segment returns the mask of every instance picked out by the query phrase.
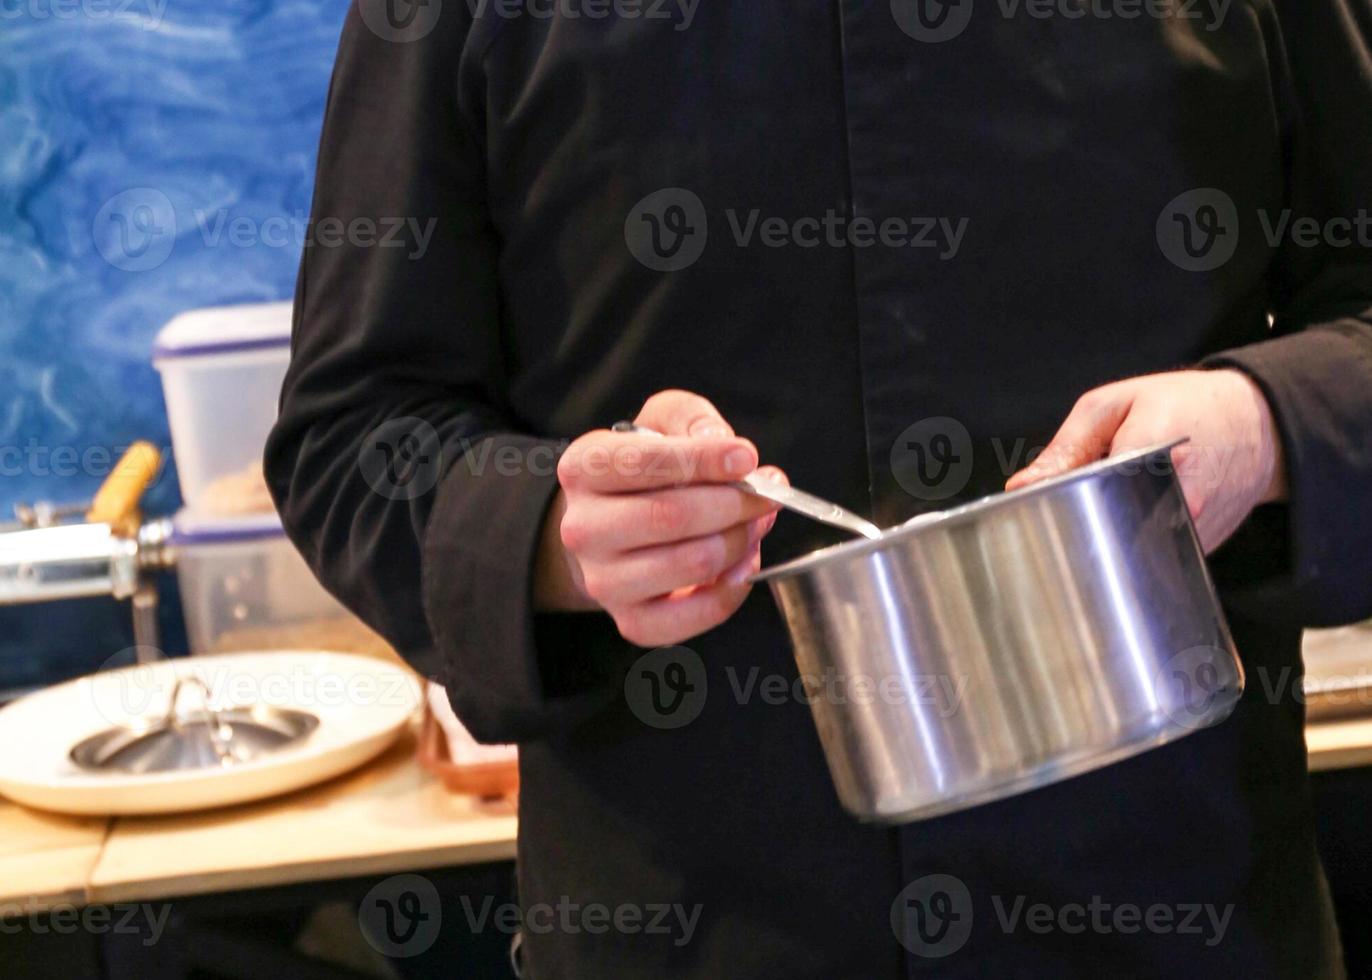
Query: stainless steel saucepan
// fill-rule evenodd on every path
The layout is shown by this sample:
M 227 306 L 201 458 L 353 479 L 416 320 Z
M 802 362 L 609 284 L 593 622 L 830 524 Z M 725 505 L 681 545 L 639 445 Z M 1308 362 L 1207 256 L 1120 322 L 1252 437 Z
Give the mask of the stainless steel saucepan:
M 1241 694 L 1244 677 L 1165 444 L 1114 457 L 1030 487 L 994 496 L 889 530 L 880 539 L 850 541 L 763 571 L 756 579 L 767 582 L 785 618 L 836 789 L 844 806 L 861 819 L 890 823 L 923 819 L 1000 799 L 1110 764 L 1227 718 Z

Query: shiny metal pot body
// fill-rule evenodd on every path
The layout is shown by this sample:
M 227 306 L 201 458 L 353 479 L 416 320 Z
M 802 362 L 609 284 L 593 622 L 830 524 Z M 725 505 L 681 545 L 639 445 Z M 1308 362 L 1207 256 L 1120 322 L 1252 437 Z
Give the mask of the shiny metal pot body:
M 846 808 L 863 820 L 899 822 L 928 818 L 1015 794 L 1104 766 L 1227 718 L 1242 691 L 1243 675 L 1166 447 L 1157 447 L 1108 460 L 1032 487 L 989 498 L 890 530 L 882 540 L 846 542 L 763 572 L 784 615 L 837 792 Z

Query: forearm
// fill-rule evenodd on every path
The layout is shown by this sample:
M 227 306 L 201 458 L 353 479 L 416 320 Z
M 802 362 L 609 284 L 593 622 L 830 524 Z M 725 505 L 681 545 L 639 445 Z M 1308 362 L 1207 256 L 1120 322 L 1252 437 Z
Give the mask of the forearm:
M 1301 625 L 1325 625 L 1351 621 L 1372 615 L 1372 515 L 1363 504 L 1372 486 L 1372 325 L 1357 318 L 1312 325 L 1296 333 L 1217 354 L 1206 363 L 1240 370 L 1261 388 L 1279 434 L 1284 457 L 1282 499 L 1290 511 L 1286 566 L 1280 574 L 1243 582 L 1234 592 L 1237 600 L 1249 602 L 1257 614 Z

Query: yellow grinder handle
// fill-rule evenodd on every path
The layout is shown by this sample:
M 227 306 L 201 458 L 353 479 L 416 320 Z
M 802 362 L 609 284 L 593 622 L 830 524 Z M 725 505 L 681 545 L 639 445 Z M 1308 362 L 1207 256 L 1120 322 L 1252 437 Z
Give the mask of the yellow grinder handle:
M 144 493 L 161 469 L 162 455 L 153 444 L 139 440 L 129 447 L 107 477 L 97 493 L 86 515 L 86 520 L 93 523 L 107 523 L 119 530 L 127 530 L 128 525 L 137 521 L 139 504 Z

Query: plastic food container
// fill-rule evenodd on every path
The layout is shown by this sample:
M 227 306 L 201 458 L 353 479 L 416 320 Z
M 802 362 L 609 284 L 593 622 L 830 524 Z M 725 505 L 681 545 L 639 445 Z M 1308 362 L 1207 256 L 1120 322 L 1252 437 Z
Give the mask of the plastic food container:
M 364 653 L 385 651 L 385 644 L 324 590 L 285 533 L 276 514 L 229 518 L 206 518 L 185 510 L 175 518 L 169 543 L 174 553 L 191 653 L 273 649 L 322 649 Z
M 242 479 L 252 483 L 252 474 L 259 471 L 267 435 L 276 418 L 278 401 L 288 363 L 292 303 L 283 302 L 198 309 L 176 316 L 157 334 L 152 362 L 161 375 L 182 496 L 189 509 L 214 511 L 205 503 L 216 481 Z

